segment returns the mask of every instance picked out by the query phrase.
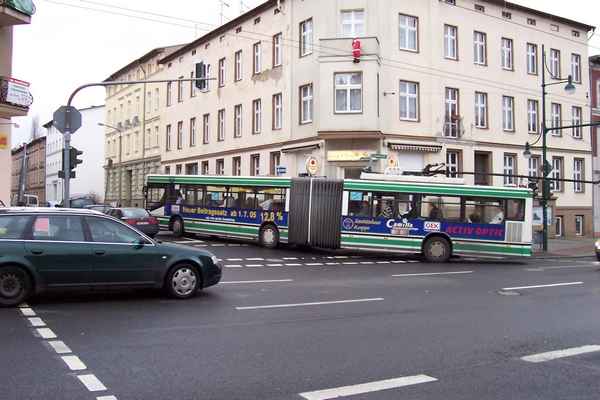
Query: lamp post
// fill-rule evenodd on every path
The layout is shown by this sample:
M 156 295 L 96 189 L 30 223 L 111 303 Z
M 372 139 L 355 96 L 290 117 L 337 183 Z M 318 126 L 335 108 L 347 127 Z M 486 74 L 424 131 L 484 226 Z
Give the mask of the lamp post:
M 122 174 L 123 170 L 122 161 L 122 130 L 118 128 L 105 123 L 99 122 L 98 125 L 104 127 L 112 129 L 117 132 L 119 133 L 119 155 L 118 159 L 119 165 L 119 188 L 118 205 L 116 206 L 121 206 L 122 200 Z

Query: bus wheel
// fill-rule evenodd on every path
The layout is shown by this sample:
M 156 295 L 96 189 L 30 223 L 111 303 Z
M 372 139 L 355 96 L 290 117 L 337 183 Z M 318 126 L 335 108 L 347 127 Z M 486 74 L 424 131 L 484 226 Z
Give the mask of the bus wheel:
M 279 243 L 279 232 L 276 226 L 271 224 L 269 224 L 262 227 L 259 233 L 259 241 L 262 247 L 273 249 L 277 247 Z
M 174 236 L 178 238 L 182 237 L 185 233 L 184 228 L 184 224 L 181 218 L 177 218 L 173 221 L 172 226 L 172 231 Z
M 439 236 L 435 236 L 426 240 L 423 246 L 423 253 L 425 258 L 428 262 L 435 263 L 443 263 L 448 261 L 451 255 L 451 249 L 450 244 L 447 239 Z

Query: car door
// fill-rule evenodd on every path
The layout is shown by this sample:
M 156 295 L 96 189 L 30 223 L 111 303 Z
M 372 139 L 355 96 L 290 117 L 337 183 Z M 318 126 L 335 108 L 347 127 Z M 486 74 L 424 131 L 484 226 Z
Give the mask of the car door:
M 91 242 L 91 253 L 94 258 L 92 269 L 92 279 L 95 285 L 153 285 L 158 281 L 163 260 L 155 244 L 127 225 L 110 218 L 99 216 L 84 217 L 88 228 Z
M 90 282 L 91 260 L 88 244 L 86 242 L 81 217 L 76 215 L 36 215 L 30 227 L 25 244 L 26 257 L 35 268 L 43 280 L 43 283 L 49 287 L 72 286 L 86 285 Z

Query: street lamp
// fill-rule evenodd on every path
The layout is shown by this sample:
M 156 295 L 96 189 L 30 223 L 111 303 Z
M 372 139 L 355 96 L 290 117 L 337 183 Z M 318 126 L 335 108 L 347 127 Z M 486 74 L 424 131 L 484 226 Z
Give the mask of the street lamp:
M 121 206 L 122 200 L 122 175 L 123 171 L 122 160 L 122 130 L 117 127 L 107 124 L 100 122 L 99 121 L 98 125 L 104 127 L 112 129 L 117 132 L 119 133 L 119 187 L 118 206 Z

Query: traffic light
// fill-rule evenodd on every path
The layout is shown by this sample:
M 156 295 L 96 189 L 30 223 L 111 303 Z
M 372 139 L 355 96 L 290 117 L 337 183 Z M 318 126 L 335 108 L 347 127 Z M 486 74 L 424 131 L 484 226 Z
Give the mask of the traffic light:
M 84 153 L 71 146 L 69 151 L 70 173 L 70 178 L 75 178 L 76 176 L 74 169 L 80 164 L 84 161 L 78 158 L 78 157 Z M 65 175 L 64 166 L 65 166 L 64 153 L 63 154 L 63 168 L 58 174 L 60 178 L 64 179 Z
M 531 179 L 531 177 L 528 184 L 528 188 L 532 190 L 534 198 L 537 198 L 539 195 L 539 191 L 538 180 L 536 179 Z

